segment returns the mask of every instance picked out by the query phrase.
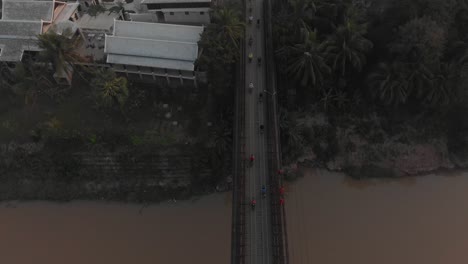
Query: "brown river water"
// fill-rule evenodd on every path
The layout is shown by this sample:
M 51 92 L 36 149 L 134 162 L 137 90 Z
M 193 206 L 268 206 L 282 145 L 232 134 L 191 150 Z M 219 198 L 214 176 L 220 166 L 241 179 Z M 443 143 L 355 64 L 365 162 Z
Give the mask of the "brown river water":
M 312 170 L 305 177 L 288 186 L 286 203 L 288 222 L 290 263 L 353 264 L 457 264 L 468 263 L 468 203 L 468 173 L 455 173 L 450 176 L 435 175 L 392 181 L 352 181 L 340 174 Z M 216 264 L 229 263 L 230 253 L 231 202 L 229 193 L 211 195 L 190 201 L 166 202 L 141 209 L 141 205 L 95 202 L 75 202 L 62 204 L 42 202 L 17 202 L 0 204 L 0 264 L 124 264 L 175 263 Z

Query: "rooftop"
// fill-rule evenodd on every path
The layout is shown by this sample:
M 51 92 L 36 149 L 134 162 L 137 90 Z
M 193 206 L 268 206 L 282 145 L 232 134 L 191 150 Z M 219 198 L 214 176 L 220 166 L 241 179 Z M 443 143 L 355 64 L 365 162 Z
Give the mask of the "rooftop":
M 155 4 L 172 3 L 198 3 L 203 2 L 201 3 L 207 2 L 211 2 L 211 0 L 142 0 L 141 3 L 142 4 Z
M 192 26 L 171 24 L 159 23 L 151 23 L 127 21 L 115 21 L 115 26 L 113 32 L 114 36 L 123 37 L 140 38 L 145 39 L 160 40 L 171 41 L 190 42 L 197 43 L 200 38 L 200 35 L 203 31 L 203 27 L 199 26 Z
M 36 35 L 40 34 L 42 29 L 42 22 L 7 21 L 0 20 L 0 46 L 1 50 L 0 55 L 0 61 L 20 61 L 22 57 L 24 50 L 38 50 L 36 42 Z
M 63 10 L 59 13 L 55 20 L 55 22 L 58 22 L 67 21 L 78 8 L 79 7 L 79 3 L 69 3 L 65 5 Z
M 110 14 L 108 13 L 110 12 L 102 12 L 104 13 L 99 13 L 97 16 L 93 17 L 88 14 L 84 14 L 80 19 L 78 22 L 78 27 L 82 29 L 95 30 L 107 31 L 111 31 L 114 23 L 114 19 L 118 19 L 119 16 L 120 15 L 114 12 Z
M 51 22 L 53 17 L 54 1 L 43 1 L 21 0 L 3 0 L 3 5 L 2 10 L 3 16 L 2 20 L 21 20 L 26 21 L 42 20 Z
M 69 3 L 57 2 L 54 0 L 3 0 L 3 7 L 2 5 L 3 16 L 0 22 L 0 61 L 21 61 L 24 51 L 39 51 L 37 44 L 37 35 L 47 31 L 49 27 L 53 24 L 56 30 L 60 33 L 67 28 L 73 28 L 72 22 L 68 21 L 68 19 L 78 7 L 78 3 Z M 54 6 L 55 12 L 57 17 L 54 21 Z
M 0 39 L 9 38 L 21 39 L 25 37 L 29 38 L 34 37 L 42 32 L 42 23 L 39 21 L 14 21 L 0 20 Z
M 114 36 L 106 36 L 104 53 L 108 53 L 107 62 L 112 63 L 163 68 L 186 70 L 194 70 L 194 63 L 198 56 L 198 47 L 197 43 L 203 30 L 203 27 L 165 24 L 123 21 L 115 21 L 114 28 Z
M 33 51 L 38 51 L 41 49 L 37 46 L 37 42 L 35 38 L 29 39 L 0 39 L 0 50 L 1 48 L 0 57 L 0 61 L 13 62 L 17 61 L 21 61 L 24 51 L 24 50 Z

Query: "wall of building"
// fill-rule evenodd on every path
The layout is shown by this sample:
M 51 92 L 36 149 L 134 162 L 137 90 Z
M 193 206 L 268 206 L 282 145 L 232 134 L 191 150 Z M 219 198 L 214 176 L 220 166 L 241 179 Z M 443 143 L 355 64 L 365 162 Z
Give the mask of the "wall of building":
M 205 24 L 205 25 L 210 23 L 210 17 L 209 12 L 198 12 L 200 11 L 195 12 L 191 11 L 171 12 L 167 12 L 163 11 L 166 24 L 167 23 L 187 23 L 191 24 L 192 23 Z
M 161 22 L 165 22 L 163 21 L 159 21 L 157 15 L 154 13 L 142 13 L 140 14 L 129 14 L 129 17 L 131 21 L 144 22 L 150 22 L 154 23 Z
M 192 71 L 186 71 L 170 69 L 165 69 L 149 67 L 115 64 L 111 64 L 110 66 L 115 72 L 119 72 L 133 78 L 137 77 L 137 78 L 148 81 L 157 81 L 164 80 L 170 84 L 177 84 L 192 83 L 196 85 L 197 81 L 197 74 Z

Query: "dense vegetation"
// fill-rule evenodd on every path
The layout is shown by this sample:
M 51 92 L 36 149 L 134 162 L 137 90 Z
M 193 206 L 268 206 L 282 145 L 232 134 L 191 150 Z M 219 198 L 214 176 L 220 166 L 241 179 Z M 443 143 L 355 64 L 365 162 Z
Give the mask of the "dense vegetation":
M 287 0 L 275 2 L 273 26 L 275 53 L 278 74 L 280 98 L 285 109 L 282 113 L 282 136 L 286 161 L 290 162 L 305 154 L 309 145 L 320 162 L 331 162 L 339 152 L 348 153 L 355 151 L 356 143 L 339 138 L 350 131 L 360 136 L 369 145 L 381 144 L 397 137 L 402 144 L 411 144 L 430 141 L 435 138 L 442 138 L 447 144 L 450 154 L 455 154 L 462 159 L 467 158 L 468 146 L 466 136 L 467 122 L 465 116 L 468 112 L 467 105 L 468 49 L 468 2 L 463 0 L 419 0 L 415 1 L 399 0 Z M 318 116 L 327 121 L 322 122 Z
M 167 82 L 150 83 L 139 80 L 137 76 L 127 76 L 116 73 L 107 68 L 86 68 L 79 63 L 84 60 L 76 51 L 81 39 L 69 37 L 68 33 L 60 35 L 51 32 L 39 36 L 39 44 L 43 51 L 37 56 L 24 55 L 24 60 L 13 69 L 2 64 L 0 70 L 0 200 L 11 199 L 46 199 L 59 200 L 82 199 L 99 199 L 147 202 L 176 197 L 181 197 L 213 190 L 216 186 L 226 188 L 226 177 L 230 172 L 232 132 L 234 66 L 239 56 L 239 45 L 243 32 L 243 25 L 233 9 L 223 9 L 215 12 L 214 24 L 210 25 L 202 37 L 203 53 L 198 63 L 200 68 L 208 72 L 207 82 L 195 86 L 191 83 L 168 86 Z M 56 72 L 73 73 L 73 82 L 71 86 L 57 85 L 53 77 Z M 220 59 L 212 60 L 213 55 Z

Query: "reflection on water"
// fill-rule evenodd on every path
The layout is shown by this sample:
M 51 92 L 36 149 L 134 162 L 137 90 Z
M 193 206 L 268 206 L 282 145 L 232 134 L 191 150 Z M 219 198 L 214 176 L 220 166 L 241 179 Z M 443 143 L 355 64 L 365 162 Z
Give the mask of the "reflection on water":
M 408 264 L 423 263 L 427 264 L 456 263 L 468 263 L 466 251 L 468 244 L 468 173 L 458 173 L 459 177 L 444 177 L 435 175 L 397 180 L 376 180 L 354 181 L 340 174 L 321 171 L 311 170 L 304 178 L 289 186 L 287 197 L 287 213 L 291 264 L 314 263 L 339 264 L 345 263 L 355 264 Z
M 412 186 L 416 184 L 417 177 L 412 177 L 394 178 L 362 179 L 360 180 L 354 179 L 350 177 L 342 177 L 342 182 L 346 185 L 350 187 L 360 189 L 364 189 L 381 185 L 396 184 L 407 186 Z
M 17 203 L 15 209 L 5 203 L 0 206 L 0 263 L 11 264 L 113 264 L 196 263 L 228 263 L 230 256 L 231 201 L 229 193 L 206 196 L 195 202 L 189 201 L 170 203 L 146 207 L 139 213 L 141 206 L 114 203 L 80 202 L 60 204 L 40 202 L 29 203 Z

